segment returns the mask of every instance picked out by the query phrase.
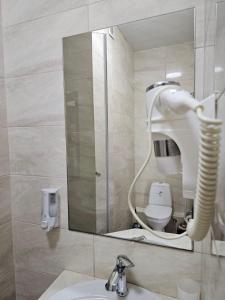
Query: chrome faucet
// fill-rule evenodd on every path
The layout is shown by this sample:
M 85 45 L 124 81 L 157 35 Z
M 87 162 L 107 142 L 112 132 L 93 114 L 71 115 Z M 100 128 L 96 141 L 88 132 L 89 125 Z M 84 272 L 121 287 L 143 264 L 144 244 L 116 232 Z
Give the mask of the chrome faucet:
M 128 293 L 127 283 L 126 274 L 126 269 L 129 268 L 136 266 L 132 263 L 132 262 L 127 256 L 123 255 L 118 255 L 116 261 L 116 265 L 111 274 L 105 286 L 106 290 L 111 291 L 116 291 L 119 296 L 121 297 L 125 297 Z

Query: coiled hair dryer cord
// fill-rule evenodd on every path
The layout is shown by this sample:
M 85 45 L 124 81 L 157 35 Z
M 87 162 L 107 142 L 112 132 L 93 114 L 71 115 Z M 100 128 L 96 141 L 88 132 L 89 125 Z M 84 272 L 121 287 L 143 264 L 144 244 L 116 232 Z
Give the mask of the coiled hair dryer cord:
M 148 152 L 146 159 L 136 175 L 129 189 L 128 196 L 128 206 L 133 216 L 140 225 L 154 236 L 167 240 L 173 240 L 181 238 L 187 235 L 193 240 L 200 241 L 207 235 L 214 213 L 214 204 L 216 196 L 217 176 L 219 163 L 220 138 L 222 121 L 217 119 L 212 119 L 208 118 L 203 115 L 203 109 L 201 104 L 197 105 L 195 111 L 200 122 L 200 135 L 199 158 L 199 162 L 197 180 L 197 184 L 195 202 L 194 219 L 190 220 L 187 226 L 187 231 L 177 236 L 169 236 L 167 237 L 153 230 L 140 219 L 133 206 L 131 197 L 132 197 L 133 190 L 137 181 L 143 172 L 150 160 L 152 153 L 151 121 L 153 109 L 157 100 L 158 100 L 161 92 L 169 89 L 172 87 L 166 86 L 160 89 L 155 95 L 148 116 L 149 140 Z

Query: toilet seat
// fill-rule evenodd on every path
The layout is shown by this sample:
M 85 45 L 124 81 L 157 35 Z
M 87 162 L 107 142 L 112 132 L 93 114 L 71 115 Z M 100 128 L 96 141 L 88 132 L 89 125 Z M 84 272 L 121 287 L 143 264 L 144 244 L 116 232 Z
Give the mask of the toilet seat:
M 145 215 L 150 218 L 153 219 L 159 219 L 161 220 L 166 219 L 170 217 L 172 213 L 172 209 L 171 207 L 156 205 L 148 205 L 144 210 Z

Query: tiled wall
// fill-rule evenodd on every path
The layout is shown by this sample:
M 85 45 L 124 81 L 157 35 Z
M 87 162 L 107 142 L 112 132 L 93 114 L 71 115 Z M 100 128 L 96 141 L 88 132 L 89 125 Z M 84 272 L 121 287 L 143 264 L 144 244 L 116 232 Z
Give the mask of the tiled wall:
M 67 225 L 66 164 L 62 58 L 62 37 L 107 27 L 116 24 L 167 13 L 185 8 L 196 6 L 196 92 L 200 99 L 203 95 L 204 39 L 204 11 L 203 0 L 172 0 L 168 1 L 160 0 L 104 0 L 100 1 L 90 0 L 49 1 L 3 0 L 3 20 L 5 40 L 4 48 L 7 83 L 7 97 L 10 157 L 10 165 L 13 209 L 14 255 L 15 260 L 17 293 L 19 300 L 36 300 L 39 296 L 64 268 L 99 277 L 106 277 L 111 270 L 115 262 L 115 256 L 119 253 L 127 254 L 137 266 L 128 274 L 130 280 L 143 286 L 164 294 L 175 295 L 177 279 L 183 277 L 200 278 L 201 254 L 163 248 L 68 231 Z M 40 228 L 40 189 L 45 186 L 61 186 L 62 210 L 61 208 L 62 221 L 60 229 L 46 235 Z M 207 32 L 207 41 L 210 42 L 212 21 Z M 210 255 L 206 254 L 206 261 Z
M 62 270 L 66 268 L 93 275 L 93 236 L 68 231 L 67 202 L 66 155 L 65 130 L 62 49 L 62 37 L 69 36 L 79 33 L 88 31 L 88 8 L 84 6 L 76 9 L 72 9 L 58 14 L 52 13 L 48 16 L 5 28 L 5 58 L 7 82 L 7 96 L 9 136 L 11 184 L 12 188 L 12 202 L 14 222 L 13 226 L 17 293 L 19 299 L 37 299 L 40 294 L 56 277 Z M 40 189 L 47 186 L 53 186 L 60 187 L 61 201 L 61 229 L 47 235 L 40 228 L 40 212 L 41 208 Z M 11 52 L 13 43 L 17 44 L 16 56 Z M 22 12 L 29 3 L 25 0 Z M 13 56 L 16 61 L 8 66 Z M 76 6 L 76 1 L 70 1 Z M 57 8 L 55 2 L 52 7 Z M 22 241 L 22 237 L 28 240 Z M 32 289 L 26 288 L 32 285 Z M 13 8 L 15 3 L 11 2 Z
M 15 298 L 14 270 L 13 263 L 12 235 L 11 213 L 10 196 L 10 189 L 9 166 L 9 158 L 7 120 L 6 102 L 5 87 L 4 74 L 3 51 L 3 44 L 2 27 L 0 23 L 0 26 L 0 299 L 7 300 L 14 300 Z M 2 11 L 0 6 L 0 22 L 2 19 L 1 15 Z
M 221 94 L 224 90 L 225 86 L 225 61 L 224 57 L 225 47 L 225 22 L 224 15 L 225 7 L 225 3 L 224 1 L 217 3 L 217 24 L 215 36 L 215 67 L 214 71 L 215 77 L 215 90 L 219 93 Z
M 182 76 L 176 79 L 186 89 L 190 92 L 194 92 L 194 47 L 193 43 L 186 43 L 184 44 L 174 45 L 165 47 L 157 48 L 135 52 L 135 68 L 134 66 L 135 73 L 135 174 L 145 160 L 148 149 L 148 133 L 146 133 L 146 88 L 155 82 L 159 81 L 166 80 L 166 73 L 181 72 Z M 185 202 L 182 195 L 182 175 L 165 175 L 159 171 L 154 156 L 154 152 L 150 163 L 137 183 L 136 188 L 135 200 L 136 206 L 145 207 L 148 202 L 149 190 L 152 182 L 167 182 L 170 184 L 173 198 L 173 213 L 184 214 Z

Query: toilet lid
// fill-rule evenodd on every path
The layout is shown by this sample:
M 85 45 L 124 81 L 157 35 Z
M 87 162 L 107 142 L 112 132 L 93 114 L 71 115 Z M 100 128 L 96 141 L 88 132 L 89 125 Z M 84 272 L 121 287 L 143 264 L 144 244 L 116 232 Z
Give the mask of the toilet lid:
M 144 213 L 149 217 L 156 219 L 164 219 L 170 217 L 172 212 L 172 208 L 171 207 L 161 206 L 152 205 L 148 205 L 144 210 Z

